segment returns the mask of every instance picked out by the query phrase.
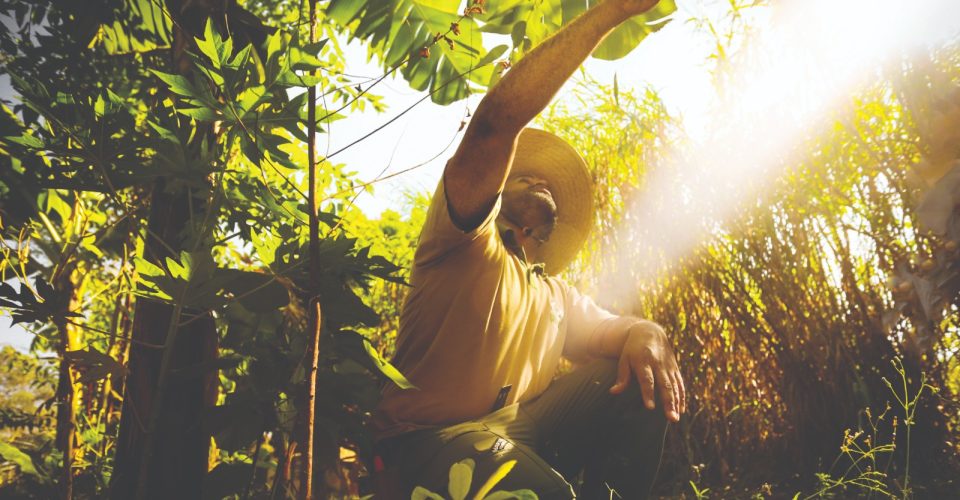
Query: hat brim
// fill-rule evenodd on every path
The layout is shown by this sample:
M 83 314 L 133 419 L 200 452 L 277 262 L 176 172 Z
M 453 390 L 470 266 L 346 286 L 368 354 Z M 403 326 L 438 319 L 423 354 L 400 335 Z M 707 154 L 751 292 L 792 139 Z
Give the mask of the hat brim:
M 527 128 L 520 133 L 510 175 L 533 175 L 546 180 L 557 207 L 557 221 L 549 239 L 538 249 L 538 260 L 544 263 L 546 272 L 550 274 L 557 274 L 565 269 L 576 256 L 590 232 L 593 220 L 594 203 L 593 192 L 593 181 L 584 160 L 575 149 L 554 134 L 542 130 Z

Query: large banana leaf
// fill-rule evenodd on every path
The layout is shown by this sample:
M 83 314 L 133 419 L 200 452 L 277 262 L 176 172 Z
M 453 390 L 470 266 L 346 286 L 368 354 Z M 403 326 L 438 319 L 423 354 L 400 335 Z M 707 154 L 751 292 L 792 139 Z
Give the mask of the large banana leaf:
M 457 11 L 459 0 L 374 0 L 367 2 L 348 0 L 332 0 L 327 9 L 327 16 L 347 29 L 352 37 L 366 41 L 372 53 L 378 55 L 386 69 L 402 66 L 402 74 L 414 89 L 431 91 L 434 103 L 447 104 L 463 98 L 493 81 L 494 73 L 492 63 L 507 47 L 499 46 L 489 51 L 484 47 L 481 33 L 511 34 L 515 58 L 536 45 L 598 1 L 594 0 L 547 0 L 536 2 L 521 0 L 508 0 L 484 2 L 485 11 L 464 15 Z M 648 34 L 657 30 L 676 7 L 673 0 L 664 0 L 647 14 L 633 18 L 616 29 L 594 53 L 594 57 L 610 60 L 625 56 Z

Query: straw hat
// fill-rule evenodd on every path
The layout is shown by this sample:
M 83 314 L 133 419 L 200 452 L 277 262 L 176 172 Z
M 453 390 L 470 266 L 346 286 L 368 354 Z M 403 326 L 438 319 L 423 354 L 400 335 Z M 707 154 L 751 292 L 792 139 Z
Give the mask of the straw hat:
M 558 274 L 574 259 L 588 235 L 592 225 L 594 206 L 593 182 L 584 160 L 575 149 L 554 134 L 538 129 L 526 128 L 520 134 L 512 167 L 511 176 L 527 174 L 542 178 L 548 182 L 550 191 L 557 206 L 557 220 L 550 238 L 539 248 L 538 257 L 544 263 L 547 274 Z

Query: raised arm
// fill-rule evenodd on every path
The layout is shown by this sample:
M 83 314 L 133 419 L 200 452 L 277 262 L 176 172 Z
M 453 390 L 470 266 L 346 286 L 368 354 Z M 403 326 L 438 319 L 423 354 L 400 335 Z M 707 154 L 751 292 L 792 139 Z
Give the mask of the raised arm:
M 502 189 L 509 174 L 517 138 L 521 130 L 539 113 L 544 109 L 564 83 L 610 31 L 628 18 L 649 11 L 659 0 L 608 0 L 587 11 L 529 52 L 488 92 L 479 105 L 454 156 L 447 163 L 444 174 L 444 181 L 450 210 L 456 224 L 463 230 L 472 230 L 485 218 Z

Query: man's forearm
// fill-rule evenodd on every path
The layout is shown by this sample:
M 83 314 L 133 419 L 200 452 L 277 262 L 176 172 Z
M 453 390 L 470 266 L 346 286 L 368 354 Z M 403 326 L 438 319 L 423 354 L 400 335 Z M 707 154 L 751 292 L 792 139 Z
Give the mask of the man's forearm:
M 544 109 L 565 82 L 598 45 L 609 32 L 632 15 L 618 1 L 606 1 L 588 10 L 527 54 L 489 91 L 480 104 L 472 121 L 486 132 L 516 134 Z

